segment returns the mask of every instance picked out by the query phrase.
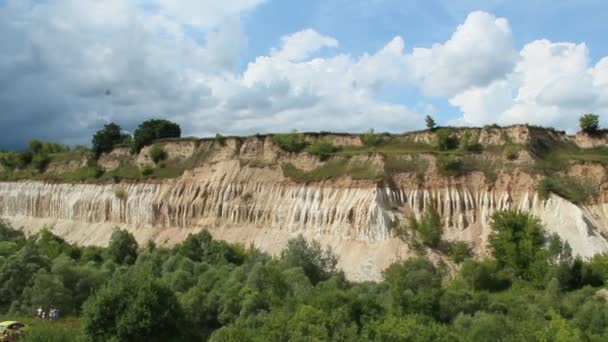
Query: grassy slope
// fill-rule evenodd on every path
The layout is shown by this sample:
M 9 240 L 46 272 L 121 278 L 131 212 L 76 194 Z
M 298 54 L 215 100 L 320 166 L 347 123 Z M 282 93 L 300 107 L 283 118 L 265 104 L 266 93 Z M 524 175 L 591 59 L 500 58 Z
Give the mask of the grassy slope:
M 29 326 L 29 329 L 26 335 L 26 341 L 31 342 L 66 342 L 81 341 L 85 338 L 82 334 L 80 322 L 78 319 L 68 318 L 55 321 L 41 320 L 36 318 L 16 317 L 5 315 L 0 315 L 0 322 L 2 321 L 13 320 L 22 322 Z

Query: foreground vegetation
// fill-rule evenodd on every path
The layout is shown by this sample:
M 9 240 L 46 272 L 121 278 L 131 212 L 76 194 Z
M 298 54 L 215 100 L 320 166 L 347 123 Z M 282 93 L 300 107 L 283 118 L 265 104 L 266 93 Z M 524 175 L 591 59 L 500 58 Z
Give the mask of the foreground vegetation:
M 253 248 L 216 241 L 205 231 L 190 236 L 182 243 L 168 250 L 150 243 L 141 248 L 127 231 L 115 230 L 108 248 L 73 246 L 45 230 L 28 238 L 4 224 L 0 225 L 0 312 L 8 313 L 3 318 L 31 317 L 38 306 L 60 308 L 64 317 L 80 318 L 48 323 L 34 320 L 27 341 L 393 341 L 604 341 L 608 339 L 608 305 L 603 287 L 608 278 L 608 255 L 599 255 L 588 261 L 573 257 L 570 248 L 556 236 L 547 236 L 537 218 L 519 212 L 507 211 L 493 215 L 490 246 L 495 258 L 474 260 L 463 254 L 460 271 L 456 274 L 422 256 L 395 263 L 385 270 L 381 282 L 352 283 L 336 268 L 337 256 L 316 242 L 310 243 L 301 237 L 291 240 L 279 256 L 271 257 Z M 411 224 L 410 239 L 420 233 L 426 246 L 434 248 L 441 244 L 441 230 L 432 229 L 438 219 L 432 212 Z

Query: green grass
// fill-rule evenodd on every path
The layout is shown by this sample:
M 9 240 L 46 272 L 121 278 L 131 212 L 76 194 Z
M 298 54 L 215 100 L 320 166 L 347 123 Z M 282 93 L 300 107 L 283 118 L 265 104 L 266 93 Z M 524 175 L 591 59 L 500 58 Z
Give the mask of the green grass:
M 78 161 L 89 156 L 90 151 L 86 149 L 76 149 L 68 151 L 51 154 L 49 155 L 52 163 L 67 163 L 73 161 Z
M 155 178 L 175 178 L 180 176 L 187 170 L 189 170 L 201 165 L 210 157 L 213 151 L 211 146 L 207 147 L 202 147 L 196 150 L 194 154 L 188 158 L 182 160 L 178 159 L 169 160 L 161 162 L 159 166 L 153 170 L 152 176 Z
M 571 203 L 580 204 L 585 202 L 597 194 L 598 190 L 590 181 L 577 179 L 573 177 L 565 176 L 554 175 L 543 178 L 538 185 L 538 193 L 544 198 L 548 198 L 551 193 L 555 194 L 570 201 Z
M 118 167 L 113 170 L 107 172 L 103 174 L 103 176 L 99 179 L 104 180 L 125 179 L 134 180 L 138 180 L 143 178 L 140 168 L 132 162 L 127 160 L 121 160 Z
M 504 164 L 499 162 L 486 160 L 475 156 L 466 156 L 462 158 L 463 166 L 463 172 L 479 171 L 483 173 L 488 183 L 493 183 L 497 180 L 498 176 L 498 172 L 506 166 Z
M 309 171 L 305 171 L 298 169 L 291 163 L 284 163 L 282 166 L 284 176 L 298 182 L 319 181 L 327 179 L 336 178 L 343 176 L 349 176 L 355 179 L 362 179 L 379 180 L 383 178 L 382 173 L 375 171 L 369 162 L 352 162 L 347 158 L 337 158 L 329 161 L 323 165 L 315 169 Z
M 36 318 L 30 318 L 16 317 L 4 315 L 5 316 L 0 316 L 0 321 L 13 320 L 22 322 L 29 326 L 29 328 L 23 340 L 25 342 L 66 342 L 83 341 L 84 337 L 79 319 L 70 318 L 62 319 L 56 321 L 41 320 Z
M 402 142 L 394 140 L 378 146 L 344 146 L 341 150 L 336 153 L 336 155 L 350 156 L 373 153 L 382 153 L 386 155 L 397 154 L 406 154 L 429 153 L 437 153 L 441 154 L 447 152 L 438 151 L 431 144 Z
M 420 179 L 422 179 L 428 167 L 428 162 L 423 158 L 419 155 L 414 154 L 409 156 L 409 158 L 405 158 L 408 156 L 403 156 L 392 154 L 386 155 L 384 170 L 386 175 L 390 177 L 395 174 L 404 173 L 411 173 L 415 174 Z

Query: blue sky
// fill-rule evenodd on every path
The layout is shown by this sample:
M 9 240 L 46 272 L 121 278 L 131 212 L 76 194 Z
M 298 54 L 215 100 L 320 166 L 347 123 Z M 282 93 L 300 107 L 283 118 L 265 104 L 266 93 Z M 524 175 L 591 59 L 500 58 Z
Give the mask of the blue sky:
M 358 132 L 373 128 L 383 131 L 401 132 L 422 127 L 424 114 L 433 114 L 441 124 L 468 125 L 527 123 L 557 127 L 574 133 L 579 114 L 592 111 L 603 117 L 608 112 L 608 47 L 602 34 L 608 31 L 608 3 L 603 1 L 497 1 L 310 0 L 305 2 L 268 0 L 145 0 L 54 0 L 0 0 L 0 34 L 7 39 L 0 40 L 0 126 L 0 148 L 22 147 L 28 139 L 41 138 L 72 144 L 87 144 L 94 130 L 113 120 L 129 131 L 146 118 L 164 117 L 181 123 L 186 135 L 243 134 L 297 130 L 328 130 Z

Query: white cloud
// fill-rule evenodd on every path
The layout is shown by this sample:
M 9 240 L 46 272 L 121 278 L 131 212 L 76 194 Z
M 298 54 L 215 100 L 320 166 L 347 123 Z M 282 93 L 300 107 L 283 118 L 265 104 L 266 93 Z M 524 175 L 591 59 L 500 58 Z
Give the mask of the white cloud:
M 243 11 L 250 10 L 265 2 L 265 0 L 228 0 L 224 1 L 212 0 L 152 0 L 151 3 L 159 7 L 160 12 L 165 13 L 171 18 L 177 22 L 205 29 L 210 29 L 219 25 L 227 18 L 238 17 Z
M 484 12 L 471 12 L 463 24 L 458 27 L 450 39 L 442 44 L 435 44 L 430 48 L 415 48 L 411 54 L 407 56 L 409 70 L 413 79 L 427 95 L 438 96 L 450 96 L 474 86 L 484 86 L 497 79 L 503 78 L 512 68 L 516 60 L 516 52 L 513 47 L 511 31 L 507 20 Z
M 416 47 L 408 52 L 403 37 L 395 37 L 378 50 L 358 55 L 330 52 L 340 44 L 334 37 L 309 29 L 283 36 L 279 45 L 249 62 L 243 72 L 237 72 L 247 40 L 240 17 L 263 2 L 259 0 L 214 1 L 64 0 L 41 2 L 34 0 L 10 0 L 0 11 L 0 30 L 4 38 L 0 43 L 0 105 L 9 115 L 0 115 L 0 123 L 7 133 L 0 137 L 0 143 L 35 138 L 59 139 L 67 143 L 87 143 L 93 131 L 111 119 L 130 129 L 146 118 L 163 117 L 180 122 L 186 135 L 208 135 L 217 132 L 235 134 L 297 130 L 363 131 L 372 127 L 381 131 L 400 131 L 421 127 L 423 123 L 421 112 L 432 113 L 437 110 L 422 100 L 412 110 L 405 105 L 379 100 L 384 88 L 417 85 L 425 94 L 445 97 L 464 114 L 455 122 L 467 124 L 527 122 L 553 125 L 564 128 L 572 127 L 579 112 L 607 110 L 608 104 L 608 57 L 591 66 L 588 49 L 584 44 L 558 43 L 542 40 L 527 44 L 518 54 L 514 49 L 508 20 L 482 12 L 472 12 L 447 41 L 426 48 Z
M 470 124 L 483 124 L 496 121 L 501 124 L 527 123 L 553 126 L 575 131 L 577 118 L 582 112 L 604 112 L 608 104 L 604 102 L 608 92 L 606 85 L 606 59 L 601 60 L 594 66 L 590 65 L 589 51 L 585 44 L 578 44 L 538 40 L 525 45 L 520 53 L 520 58 L 515 68 L 504 80 L 498 80 L 486 86 L 479 87 L 458 93 L 450 99 L 451 104 L 459 106 L 463 113 L 463 120 Z
M 320 35 L 317 31 L 311 29 L 307 29 L 302 31 L 298 32 L 282 37 L 282 47 L 279 49 L 273 49 L 272 53 L 272 57 L 294 61 L 299 61 L 308 58 L 313 53 L 324 47 L 338 47 L 338 41 L 332 37 Z

